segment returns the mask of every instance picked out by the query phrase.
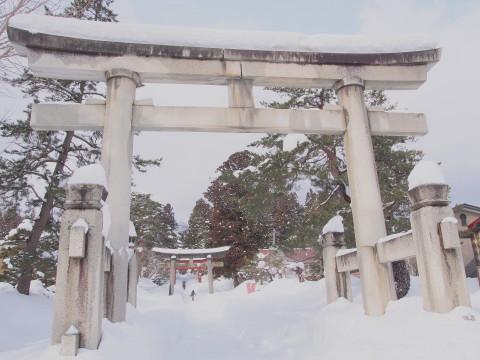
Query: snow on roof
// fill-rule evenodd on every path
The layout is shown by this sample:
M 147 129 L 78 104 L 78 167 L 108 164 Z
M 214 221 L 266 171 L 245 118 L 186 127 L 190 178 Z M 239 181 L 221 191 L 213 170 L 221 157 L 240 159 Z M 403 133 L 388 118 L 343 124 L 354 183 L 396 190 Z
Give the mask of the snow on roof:
M 100 164 L 91 164 L 93 165 L 88 165 L 77 169 L 72 175 L 69 179 L 67 183 L 68 185 L 77 184 L 96 184 L 104 186 L 107 190 L 107 184 L 105 172 L 103 166 Z
M 212 248 L 206 249 L 171 249 L 165 248 L 155 247 L 152 249 L 154 252 L 166 254 L 179 255 L 187 255 L 206 254 L 204 255 L 219 253 L 228 251 L 230 248 L 230 246 L 225 246 L 223 247 Z
M 107 22 L 96 22 L 69 18 L 55 17 L 32 14 L 21 14 L 10 19 L 9 26 L 15 28 L 26 30 L 33 33 L 43 33 L 53 35 L 102 41 L 108 41 L 124 43 L 151 44 L 179 46 L 252 50 L 314 52 L 339 53 L 385 53 L 406 52 L 427 50 L 436 48 L 437 44 L 427 34 L 394 36 L 338 35 L 324 34 L 310 35 L 288 32 L 256 31 L 181 27 Z
M 441 169 L 437 162 L 433 161 L 424 161 L 419 162 L 413 169 L 408 177 L 409 190 L 421 185 L 430 184 L 446 184 L 446 182 Z

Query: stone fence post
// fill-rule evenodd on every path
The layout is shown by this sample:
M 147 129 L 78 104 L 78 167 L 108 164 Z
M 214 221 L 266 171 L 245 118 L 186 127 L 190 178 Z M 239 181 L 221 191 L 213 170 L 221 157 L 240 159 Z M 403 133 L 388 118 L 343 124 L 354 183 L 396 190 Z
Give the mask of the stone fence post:
M 421 184 L 411 189 L 408 193 L 412 206 L 412 211 L 410 217 L 414 241 L 416 249 L 416 255 L 421 285 L 424 308 L 425 310 L 440 313 L 447 313 L 457 306 L 470 306 L 470 302 L 458 233 L 454 220 L 453 210 L 449 207 L 447 198 L 448 184 Z
M 60 233 L 58 262 L 56 282 L 56 295 L 53 320 L 52 339 L 53 344 L 61 343 L 60 355 L 75 356 L 78 347 L 90 349 L 97 349 L 101 338 L 103 311 L 103 299 L 104 241 L 102 235 L 103 222 L 101 200 L 106 198 L 107 193 L 103 185 L 89 184 L 72 184 L 66 186 L 66 196 L 65 211 L 62 216 Z
M 322 235 L 324 240 L 323 257 L 325 279 L 327 296 L 327 302 L 330 303 L 336 300 L 340 297 L 343 297 L 351 301 L 353 299 L 352 295 L 350 277 L 350 272 L 348 271 L 339 273 L 337 268 L 336 255 L 337 251 L 345 248 L 344 233 L 342 232 L 328 232 Z

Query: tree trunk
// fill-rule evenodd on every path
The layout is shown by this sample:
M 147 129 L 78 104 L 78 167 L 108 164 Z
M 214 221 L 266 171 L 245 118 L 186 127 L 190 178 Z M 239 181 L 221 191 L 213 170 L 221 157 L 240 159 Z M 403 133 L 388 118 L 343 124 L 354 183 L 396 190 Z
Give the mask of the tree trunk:
M 398 299 L 403 298 L 408 292 L 410 288 L 410 277 L 409 273 L 408 268 L 404 260 L 399 260 L 401 261 L 392 262 L 392 267 L 394 279 L 396 294 Z
M 38 217 L 34 223 L 33 229 L 26 244 L 25 251 L 20 267 L 20 273 L 21 273 L 17 287 L 17 291 L 22 294 L 29 295 L 29 289 L 32 278 L 33 268 L 31 260 L 35 255 L 42 234 L 50 217 L 52 210 L 54 207 L 54 195 L 53 190 L 59 187 L 59 175 L 63 173 L 65 165 L 70 149 L 70 147 L 74 133 L 73 131 L 67 131 L 62 145 L 62 149 L 60 153 L 54 170 L 51 177 L 52 181 L 48 184 L 44 203 L 43 203 Z

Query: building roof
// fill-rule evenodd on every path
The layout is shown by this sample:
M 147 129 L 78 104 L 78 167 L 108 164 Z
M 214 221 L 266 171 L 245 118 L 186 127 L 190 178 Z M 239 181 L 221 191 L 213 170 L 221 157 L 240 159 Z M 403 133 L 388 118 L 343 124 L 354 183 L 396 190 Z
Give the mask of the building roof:
M 454 212 L 457 213 L 461 212 L 462 211 L 467 211 L 479 214 L 480 216 L 480 207 L 464 203 L 465 204 L 460 204 L 454 207 Z

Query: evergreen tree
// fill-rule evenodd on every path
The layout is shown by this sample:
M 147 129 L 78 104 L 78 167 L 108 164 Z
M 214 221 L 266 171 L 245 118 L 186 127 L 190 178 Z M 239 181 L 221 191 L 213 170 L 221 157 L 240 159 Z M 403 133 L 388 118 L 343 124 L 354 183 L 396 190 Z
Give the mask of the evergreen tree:
M 253 257 L 259 249 L 265 246 L 268 238 L 268 227 L 260 223 L 248 219 L 240 205 L 239 200 L 249 195 L 248 190 L 231 179 L 235 177 L 233 173 L 244 170 L 249 166 L 254 155 L 248 150 L 231 155 L 217 170 L 221 175 L 214 181 L 204 195 L 212 205 L 212 213 L 210 231 L 210 239 L 206 247 L 218 247 L 227 245 L 231 247 L 226 257 L 224 267 L 215 269 L 217 274 L 233 278 L 235 287 L 241 282 L 238 271 L 245 264 L 245 260 Z
M 210 220 L 212 212 L 211 206 L 203 199 L 198 199 L 189 218 L 188 227 L 182 234 L 182 244 L 184 248 L 199 249 L 204 248 L 210 237 L 209 230 L 210 232 Z
M 0 239 L 4 239 L 10 231 L 10 230 L 15 229 L 22 221 L 23 219 L 17 206 L 12 208 L 0 209 Z
M 134 223 L 137 234 L 137 242 L 149 249 L 153 247 L 176 248 L 177 246 L 176 222 L 174 216 L 173 209 L 170 204 L 164 205 L 151 199 L 151 194 L 134 193 L 131 199 L 131 221 Z
M 0 194 L 7 206 L 22 203 L 35 210 L 34 224 L 25 246 L 26 259 L 31 259 L 37 252 L 44 231 L 56 238 L 58 228 L 55 224 L 64 201 L 64 194 L 61 186 L 76 167 L 100 161 L 101 132 L 65 131 L 33 131 L 29 125 L 31 105 L 26 110 L 26 119 L 15 121 L 3 120 L 0 126 L 0 132 L 3 138 L 10 139 L 10 145 L 2 154 L 0 161 Z M 62 101 L 81 103 L 86 97 L 93 96 L 105 97 L 104 91 L 99 89 L 96 82 L 43 79 L 35 77 L 26 69 L 20 78 L 9 80 L 10 84 L 21 89 L 24 94 L 35 102 Z M 74 0 L 59 16 L 66 16 L 97 21 L 116 21 L 116 15 L 108 7 L 114 0 Z M 31 263 L 23 260 L 17 289 L 20 293 L 28 294 L 33 271 Z M 146 161 L 135 157 L 134 165 L 141 171 L 145 171 L 145 165 L 159 165 L 159 160 Z M 47 9 L 48 14 L 53 15 L 51 10 Z
M 307 198 L 305 213 L 304 234 L 313 246 L 323 225 L 339 211 L 345 218 L 347 244 L 351 247 L 354 243 L 353 225 L 351 216 L 346 163 L 342 136 L 306 135 L 307 141 L 297 145 L 293 150 L 283 151 L 283 141 L 286 135 L 270 134 L 251 145 L 265 150 L 258 160 L 262 167 L 262 177 L 268 177 L 273 187 L 279 187 L 289 190 L 308 179 L 312 187 Z M 388 233 L 395 233 L 409 228 L 408 212 L 409 206 L 407 195 L 407 176 L 421 157 L 421 152 L 407 149 L 406 145 L 414 139 L 410 137 L 383 137 L 377 136 L 372 139 L 381 193 L 384 204 L 384 212 Z M 269 107 L 281 109 L 322 109 L 326 104 L 335 102 L 336 98 L 332 90 L 279 88 L 270 88 L 285 100 L 263 104 Z M 365 96 L 367 106 L 383 105 L 388 111 L 395 106 L 390 104 L 382 91 L 368 91 Z M 255 203 L 267 203 L 263 200 L 269 197 L 257 187 Z M 397 272 L 406 271 L 406 267 L 401 264 L 396 266 Z

